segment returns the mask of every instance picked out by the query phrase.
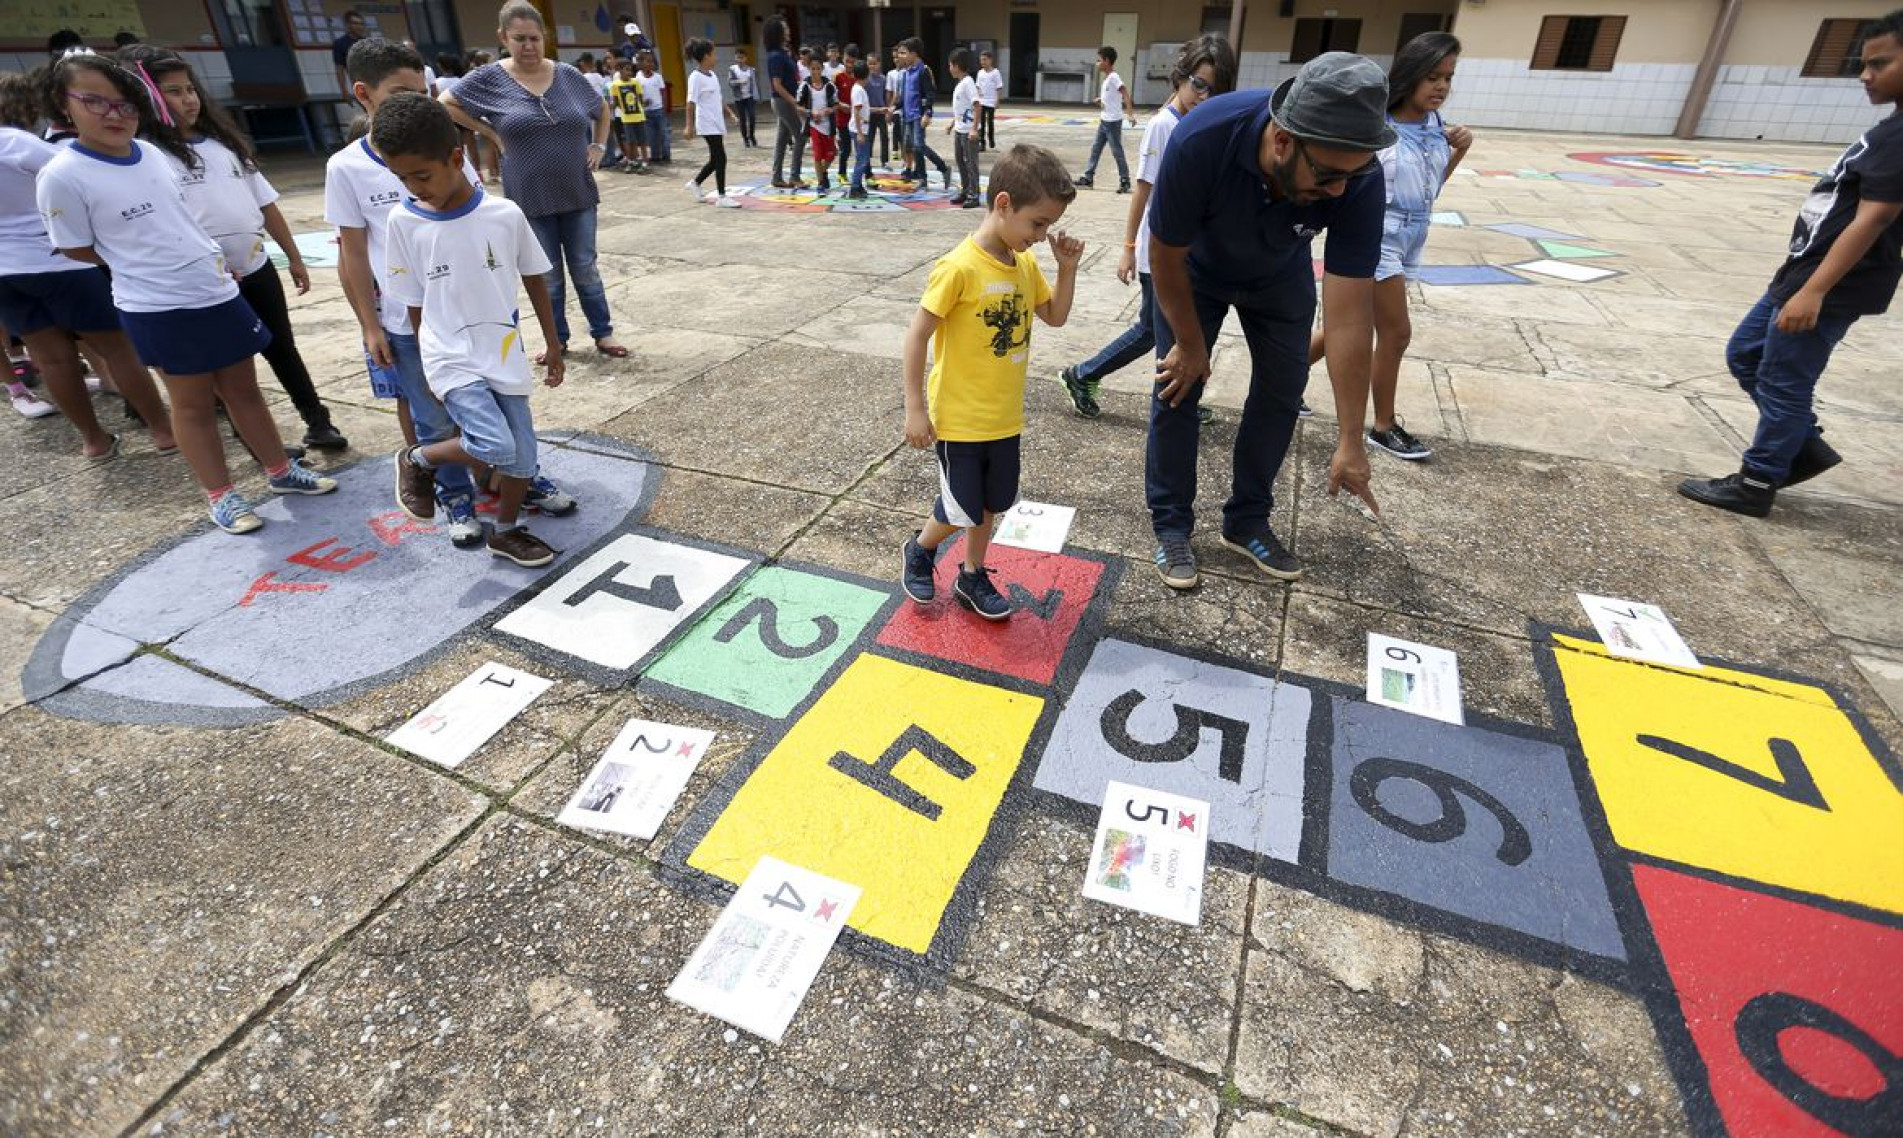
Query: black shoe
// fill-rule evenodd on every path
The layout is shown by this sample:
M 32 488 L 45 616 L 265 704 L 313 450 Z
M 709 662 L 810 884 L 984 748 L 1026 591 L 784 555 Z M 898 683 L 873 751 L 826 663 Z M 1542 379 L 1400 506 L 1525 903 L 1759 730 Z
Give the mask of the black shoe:
M 1368 443 L 1398 458 L 1410 461 L 1423 461 L 1431 456 L 1432 451 L 1410 434 L 1398 420 L 1391 427 L 1385 430 L 1370 428 L 1366 435 Z
M 1695 501 L 1732 512 L 1754 517 L 1766 517 L 1775 500 L 1775 489 L 1766 481 L 1758 479 L 1741 471 L 1721 478 L 1708 480 L 1686 479 L 1677 486 L 1680 494 Z
M 330 423 L 309 427 L 302 440 L 305 447 L 325 451 L 341 451 L 348 448 L 348 439 Z
M 1120 182 L 1116 193 L 1121 194 L 1127 194 L 1131 192 L 1131 184 L 1129 180 L 1125 179 Z
M 1213 424 L 1217 417 L 1212 407 L 1208 405 L 1199 403 L 1197 410 L 1198 423 L 1205 426 Z
M 981 200 L 977 196 L 973 196 L 964 201 L 961 208 L 968 209 L 980 208 L 983 204 Z
M 1078 374 L 1076 367 L 1066 367 L 1060 371 L 1059 378 L 1072 402 L 1076 414 L 1087 419 L 1094 419 L 1100 417 L 1101 409 L 1095 397 L 1099 389 L 1098 383 L 1081 379 Z
M 961 192 L 952 196 L 949 200 L 949 204 L 954 206 L 961 207 L 967 203 L 967 196 Z
M 1008 619 L 1012 614 L 1011 604 L 993 585 L 990 578 L 995 571 L 984 566 L 974 572 L 961 567 L 954 584 L 954 596 L 960 605 L 986 620 L 996 622 Z
M 922 547 L 915 538 L 907 538 L 902 548 L 902 584 L 905 591 L 912 600 L 920 604 L 930 603 L 935 598 L 935 551 Z
M 1303 419 L 1310 418 L 1314 415 L 1314 411 L 1304 399 L 1300 402 L 1298 410 L 1298 417 Z
M 1222 540 L 1224 545 L 1245 555 L 1261 571 L 1277 580 L 1292 581 L 1300 579 L 1304 569 L 1300 562 L 1279 540 L 1273 532 L 1265 527 L 1261 535 L 1245 538 L 1223 533 Z
M 940 172 L 944 182 L 944 189 L 948 191 L 951 189 L 952 178 L 949 169 L 942 169 Z
M 1821 433 L 1810 435 L 1792 463 L 1789 473 L 1783 484 L 1784 488 L 1794 486 L 1824 473 L 1842 462 L 1842 456 L 1822 438 Z
M 1073 179 L 1073 186 L 1080 188 L 1094 188 L 1094 180 L 1093 176 L 1087 174 Z

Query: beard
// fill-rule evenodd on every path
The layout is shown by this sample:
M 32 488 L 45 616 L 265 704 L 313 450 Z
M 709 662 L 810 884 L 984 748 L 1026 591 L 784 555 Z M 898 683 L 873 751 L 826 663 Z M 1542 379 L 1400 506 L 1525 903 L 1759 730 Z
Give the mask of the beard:
M 1274 163 L 1269 171 L 1271 182 L 1279 196 L 1284 200 L 1301 203 L 1310 200 L 1298 190 L 1296 165 L 1299 157 L 1292 153 L 1285 161 Z

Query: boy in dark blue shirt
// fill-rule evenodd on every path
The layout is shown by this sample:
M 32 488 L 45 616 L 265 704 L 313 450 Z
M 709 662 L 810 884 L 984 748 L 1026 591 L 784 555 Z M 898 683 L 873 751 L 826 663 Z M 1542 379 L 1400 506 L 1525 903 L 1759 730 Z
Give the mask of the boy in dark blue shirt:
M 1789 254 L 1765 293 L 1736 329 L 1727 347 L 1727 366 L 1760 411 L 1757 427 L 1737 473 L 1713 480 L 1687 479 L 1677 487 L 1682 495 L 1702 503 L 1757 518 L 1769 514 L 1777 489 L 1811 479 L 1840 463 L 1842 458 L 1822 437 L 1813 408 L 1815 388 L 1833 350 L 1860 316 L 1885 313 L 1903 275 L 1903 9 L 1873 21 L 1865 30 L 1860 78 L 1871 103 L 1892 103 L 1895 111 L 1852 144 L 1810 192 L 1795 223 Z

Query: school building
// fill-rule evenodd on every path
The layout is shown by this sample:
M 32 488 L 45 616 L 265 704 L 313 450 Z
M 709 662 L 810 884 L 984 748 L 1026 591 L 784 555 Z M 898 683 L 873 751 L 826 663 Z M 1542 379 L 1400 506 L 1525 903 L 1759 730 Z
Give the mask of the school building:
M 1239 44 L 1243 87 L 1272 87 L 1322 50 L 1353 50 L 1387 64 L 1399 44 L 1425 30 L 1450 29 L 1465 45 L 1448 117 L 1476 126 L 1668 136 L 1839 142 L 1851 140 L 1877 117 L 1856 80 L 1854 51 L 1861 23 L 1901 4 L 1903 0 L 1234 0 L 1210 4 L 1183 0 L 980 0 L 943 4 L 888 0 L 779 4 L 708 0 L 536 0 L 564 60 L 612 45 L 624 15 L 633 17 L 657 46 L 663 70 L 677 86 L 684 75 L 679 44 L 692 35 L 712 40 L 725 59 L 735 45 L 749 42 L 758 53 L 760 24 L 771 13 L 786 18 L 797 43 L 889 44 L 917 34 L 935 66 L 959 45 L 994 51 L 1012 102 L 1085 103 L 1095 94 L 1094 59 L 1099 44 L 1118 48 L 1120 69 L 1139 104 L 1153 105 L 1168 97 L 1168 63 L 1182 41 L 1206 31 L 1224 34 Z M 243 107 L 253 129 L 271 138 L 326 143 L 342 101 L 330 52 L 347 10 L 360 12 L 378 35 L 413 40 L 426 55 L 493 46 L 497 0 L 89 0 L 82 5 L 0 0 L 0 67 L 23 69 L 43 63 L 46 36 L 69 26 L 103 49 L 120 30 L 187 53 L 216 95 Z

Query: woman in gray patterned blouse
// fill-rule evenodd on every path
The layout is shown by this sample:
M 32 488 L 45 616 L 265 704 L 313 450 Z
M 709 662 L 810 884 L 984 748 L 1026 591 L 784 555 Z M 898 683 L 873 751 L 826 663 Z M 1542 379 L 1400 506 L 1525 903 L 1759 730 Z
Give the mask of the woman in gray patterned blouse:
M 596 253 L 598 190 L 594 178 L 611 126 L 611 109 L 575 67 L 549 60 L 544 54 L 545 28 L 541 14 L 530 3 L 514 0 L 500 8 L 498 35 L 510 58 L 473 69 L 440 99 L 460 125 L 479 133 L 501 151 L 504 191 L 523 211 L 553 267 L 547 279 L 564 352 L 570 335 L 565 301 L 564 264 L 573 277 L 581 308 L 599 353 L 624 359 L 630 352 L 615 339 Z

